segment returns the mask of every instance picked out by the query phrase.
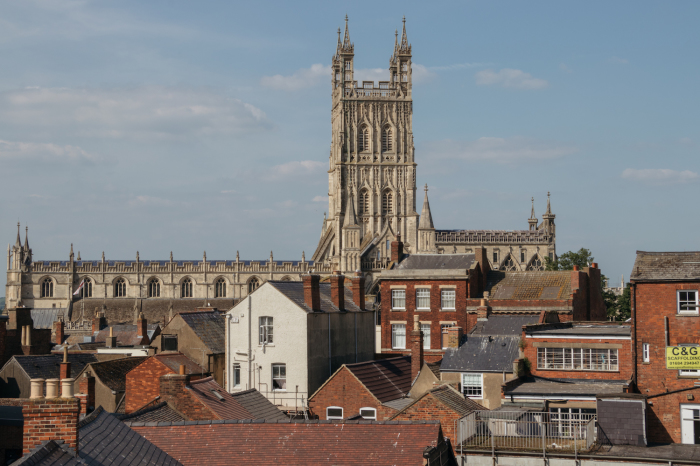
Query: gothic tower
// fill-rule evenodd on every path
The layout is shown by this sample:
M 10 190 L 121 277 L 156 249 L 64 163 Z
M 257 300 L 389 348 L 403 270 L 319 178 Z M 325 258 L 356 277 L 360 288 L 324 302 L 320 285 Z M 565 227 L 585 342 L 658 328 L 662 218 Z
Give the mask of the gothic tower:
M 313 259 L 317 262 L 330 263 L 333 267 L 348 271 L 363 263 L 363 269 L 378 269 L 380 264 L 388 260 L 390 252 L 389 244 L 401 233 L 406 252 L 415 252 L 417 244 L 416 179 L 412 125 L 412 103 L 411 46 L 408 42 L 404 17 L 401 41 L 396 31 L 394 50 L 390 59 L 387 80 L 376 83 L 370 81 L 356 82 L 355 77 L 354 44 L 350 41 L 347 17 L 343 39 L 339 28 L 336 54 L 332 57 L 332 137 L 329 161 L 329 214 L 324 226 L 321 239 Z M 342 229 L 353 224 L 343 220 L 351 212 L 356 215 L 360 238 L 360 245 L 348 245 Z M 348 247 L 353 248 L 353 257 L 359 253 L 361 258 L 346 260 Z

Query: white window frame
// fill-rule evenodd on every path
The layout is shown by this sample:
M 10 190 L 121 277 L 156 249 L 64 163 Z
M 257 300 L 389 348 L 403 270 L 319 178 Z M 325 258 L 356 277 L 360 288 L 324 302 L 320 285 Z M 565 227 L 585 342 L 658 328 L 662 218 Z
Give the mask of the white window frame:
M 471 399 L 483 399 L 484 392 L 483 383 L 483 373 L 462 373 L 461 381 L 462 387 L 462 393 L 467 397 Z M 478 388 L 480 393 L 478 395 L 474 394 L 475 395 L 470 395 L 466 394 L 466 386 L 472 387 L 476 387 L 478 386 L 473 384 L 467 385 L 465 382 L 465 378 L 468 376 L 478 376 L 479 382 Z
M 361 417 L 365 420 L 376 420 L 377 418 L 376 409 L 371 407 L 361 407 L 359 411 Z M 372 417 L 367 417 L 361 414 L 363 410 L 370 411 L 374 413 Z
M 643 362 L 648 363 L 650 362 L 650 344 L 648 343 L 643 343 L 643 349 L 642 347 L 643 353 Z
M 456 308 L 456 289 L 444 289 L 442 290 L 441 291 L 441 309 L 446 310 L 455 310 Z M 445 295 L 447 294 L 451 294 L 452 296 L 451 300 L 452 302 L 452 306 L 448 307 L 449 305 L 446 306 L 446 302 Z
M 392 300 L 392 310 L 405 310 L 406 296 L 406 289 L 395 289 L 391 290 Z M 397 306 L 397 303 L 401 303 L 399 302 L 403 301 L 403 305 L 400 307 Z
M 330 406 L 326 408 L 326 420 L 343 420 L 344 418 L 344 410 L 342 407 L 334 406 Z M 338 409 L 342 412 L 340 416 L 331 416 L 328 414 L 330 409 Z
M 430 288 L 416 288 L 416 310 L 430 310 Z M 425 302 L 427 297 L 427 306 L 425 306 L 426 302 Z
M 677 313 L 682 314 L 692 314 L 696 315 L 699 313 L 698 290 L 677 290 Z M 688 297 L 682 301 L 681 298 L 681 293 L 694 293 L 694 301 Z M 685 303 L 685 306 L 694 306 L 694 310 L 681 309 L 681 303 Z
M 431 323 L 427 322 L 428 323 L 420 323 L 420 328 L 422 332 L 423 330 L 423 349 L 431 349 Z
M 274 318 L 271 316 L 259 316 L 259 345 L 274 345 Z M 264 321 L 263 319 L 270 319 Z
M 233 364 L 232 372 L 233 370 L 232 377 L 232 384 L 234 388 L 238 388 L 241 387 L 241 366 L 238 362 L 237 363 Z M 236 378 L 238 378 L 238 383 L 236 383 Z
M 392 349 L 406 349 L 406 324 L 396 323 L 398 324 L 391 324 L 392 336 Z M 399 346 L 397 343 L 398 337 L 403 337 L 403 346 Z M 403 335 L 398 331 L 403 330 Z
M 619 351 L 615 348 L 567 348 L 537 347 L 537 369 L 543 370 L 582 371 L 611 372 L 620 372 Z
M 697 370 L 679 370 L 678 373 L 679 376 L 690 377 L 700 377 L 700 370 L 695 369 Z M 680 346 L 691 347 L 699 347 L 700 345 L 696 344 L 684 344 L 682 343 L 678 345 Z
M 286 368 L 286 363 L 273 363 L 271 366 L 271 371 L 272 391 L 287 391 L 286 387 L 287 383 Z M 275 367 L 280 367 L 284 368 L 284 377 L 279 376 L 275 377 Z M 284 380 L 284 388 L 274 388 L 274 380 Z

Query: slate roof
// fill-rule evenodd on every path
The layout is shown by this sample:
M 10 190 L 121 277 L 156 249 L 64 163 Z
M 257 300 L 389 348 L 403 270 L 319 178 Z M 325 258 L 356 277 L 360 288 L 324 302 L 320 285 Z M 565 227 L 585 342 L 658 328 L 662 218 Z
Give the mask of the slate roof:
M 213 354 L 225 353 L 225 317 L 219 312 L 214 310 L 209 311 L 182 312 L 179 315 L 183 320 L 196 334 Z
M 214 413 L 218 419 L 255 419 L 233 396 L 226 392 L 211 376 L 203 379 L 191 382 L 188 387 L 196 397 Z
M 538 377 L 527 377 L 522 384 L 510 389 L 505 392 L 506 396 L 514 396 L 523 395 L 534 396 L 538 395 L 547 396 L 585 396 L 594 397 L 600 394 L 613 394 L 622 393 L 627 382 L 621 381 L 616 381 L 577 379 L 549 379 Z
M 462 270 L 467 271 L 476 260 L 474 254 L 413 254 L 411 255 L 406 255 L 392 270 Z
M 268 281 L 263 286 L 269 284 L 279 291 L 305 311 L 309 313 L 314 312 L 305 304 L 304 297 L 303 282 L 279 281 Z M 331 296 L 331 287 L 330 283 L 320 283 L 320 312 L 332 313 L 341 311 L 332 303 Z M 344 299 L 345 311 L 350 312 L 359 312 L 363 311 L 354 303 L 351 288 L 347 284 L 344 288 Z
M 655 252 L 637 251 L 635 261 L 630 278 L 631 280 L 640 281 L 696 281 L 700 280 L 700 251 L 686 252 Z
M 206 370 L 183 354 L 178 352 L 164 352 L 152 356 L 175 372 L 175 373 L 179 373 L 179 369 L 180 365 L 184 365 L 186 375 L 201 374 L 207 374 Z
M 65 320 L 68 320 L 68 308 L 33 308 L 30 312 L 33 323 L 33 327 L 37 329 L 53 329 L 53 323 L 58 320 L 59 315 L 63 316 Z
M 112 325 L 113 334 L 117 339 L 118 346 L 125 346 L 140 345 L 142 339 L 138 332 L 138 326 L 131 324 L 120 324 L 118 325 Z M 107 337 L 109 337 L 110 330 L 109 326 L 99 331 L 94 338 L 94 342 L 106 342 Z M 147 330 L 149 341 L 151 340 L 154 334 L 159 328 L 159 324 L 147 324 Z
M 411 356 L 404 356 L 393 358 L 383 359 L 344 365 L 381 403 L 383 403 L 405 397 L 410 390 L 413 381 L 411 377 Z
M 176 465 L 181 464 L 123 423 L 115 416 L 98 407 L 95 411 L 82 420 L 79 424 L 79 456 L 89 465 L 97 465 L 124 466 L 136 464 L 143 465 Z
M 26 455 L 17 461 L 13 463 L 13 466 L 69 466 L 86 465 L 87 463 L 74 456 L 74 451 L 70 448 L 61 440 L 50 440 L 43 442 L 33 449 Z
M 129 357 L 123 358 L 91 363 L 84 370 L 90 370 L 101 382 L 114 391 L 121 392 L 125 391 L 126 373 L 147 359 L 147 357 Z
M 276 422 L 224 421 L 220 423 L 202 421 L 176 424 L 146 425 L 142 423 L 130 423 L 132 428 L 185 465 L 228 465 L 237 459 L 244 459 L 246 464 L 266 465 L 355 464 L 359 465 L 374 464 L 424 465 L 423 452 L 427 446 L 438 446 L 441 429 L 438 421 L 342 421 Z M 444 464 L 456 465 L 453 459 Z
M 392 416 L 391 419 L 395 419 L 411 407 L 419 403 L 427 397 L 431 397 L 442 403 L 445 407 L 461 416 L 463 416 L 475 410 L 485 410 L 483 406 L 466 397 L 449 385 L 443 384 L 428 391 L 410 403 L 399 412 Z
M 525 299 L 529 300 L 538 299 L 554 300 L 558 299 L 569 300 L 571 293 L 571 271 L 515 271 L 511 272 L 495 271 L 489 271 L 487 275 L 486 291 L 490 293 L 490 299 Z
M 587 323 L 563 323 L 561 324 L 546 324 L 539 326 L 535 326 L 527 329 L 526 334 L 535 337 L 560 336 L 597 336 L 603 338 L 607 336 L 618 337 L 631 337 L 631 326 L 618 323 L 605 324 Z
M 12 357 L 22 368 L 29 378 L 42 378 L 46 379 L 59 377 L 60 364 L 63 360 L 63 355 L 53 354 L 48 355 L 17 355 Z M 68 353 L 68 360 L 71 364 L 71 373 L 79 374 L 87 364 L 97 362 L 96 354 L 82 354 Z M 9 360 L 8 364 L 13 360 Z
M 237 401 L 252 415 L 252 419 L 264 419 L 270 421 L 289 419 L 283 412 L 256 389 L 250 389 L 240 392 L 232 393 L 231 396 Z
M 146 423 L 151 422 L 177 422 L 187 420 L 185 416 L 174 408 L 167 402 L 163 401 L 152 406 L 149 406 L 128 414 L 121 414 L 116 416 L 124 422 L 128 421 L 133 422 L 142 422 Z
M 536 324 L 539 320 L 539 316 L 525 315 L 490 315 L 487 321 L 478 321 L 475 327 L 469 335 L 497 335 L 522 336 L 522 327 L 526 325 Z

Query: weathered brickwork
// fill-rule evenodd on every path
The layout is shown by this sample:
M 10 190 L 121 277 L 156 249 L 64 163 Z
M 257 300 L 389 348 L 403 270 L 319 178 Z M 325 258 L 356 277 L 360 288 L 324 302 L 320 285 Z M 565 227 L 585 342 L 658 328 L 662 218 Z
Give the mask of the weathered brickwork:
M 80 408 L 78 398 L 56 398 L 54 399 L 29 399 L 24 402 L 22 412 L 24 420 L 23 435 L 23 455 L 27 453 L 41 443 L 50 440 L 63 440 L 67 446 L 77 451 L 78 441 L 78 431 L 77 427 Z
M 138 366 L 127 373 L 126 378 L 125 401 L 125 412 L 128 414 L 142 407 L 147 403 L 154 400 L 160 393 L 160 377 L 166 374 L 172 374 L 176 372 L 152 357 L 146 360 Z
M 445 437 L 451 439 L 454 447 L 455 434 L 454 430 L 455 420 L 459 419 L 462 415 L 447 407 L 430 394 L 428 394 L 405 410 L 397 414 L 392 420 L 399 421 L 439 420 Z
M 195 396 L 192 391 L 186 388 L 190 380 L 189 376 L 174 374 L 167 374 L 160 377 L 160 393 L 162 401 L 167 401 L 174 404 L 176 409 L 185 415 L 192 421 L 218 419 L 218 416 L 214 413 Z

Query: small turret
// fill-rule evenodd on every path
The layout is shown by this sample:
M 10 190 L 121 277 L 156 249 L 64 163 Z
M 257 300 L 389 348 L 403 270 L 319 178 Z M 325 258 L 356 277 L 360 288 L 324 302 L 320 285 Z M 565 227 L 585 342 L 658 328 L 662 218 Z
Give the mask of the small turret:
M 544 228 L 549 235 L 554 236 L 555 234 L 555 225 L 554 221 L 555 217 L 551 210 L 550 197 L 550 192 L 548 192 L 547 197 L 547 208 L 545 213 L 543 216 L 543 221 L 539 228 Z
M 428 187 L 426 183 L 424 190 L 425 190 L 425 195 L 424 202 L 420 218 L 418 230 L 418 242 L 419 242 L 417 250 L 422 253 L 435 253 L 437 250 L 435 244 L 436 237 L 428 197 Z
M 534 197 L 530 200 L 532 201 L 531 214 L 531 215 L 528 221 L 529 225 L 529 231 L 533 231 L 537 230 L 538 220 L 535 214 L 534 203 Z
M 15 246 L 17 248 L 21 248 L 22 244 L 21 245 L 20 228 L 20 222 L 18 222 L 17 225 L 17 234 Z

